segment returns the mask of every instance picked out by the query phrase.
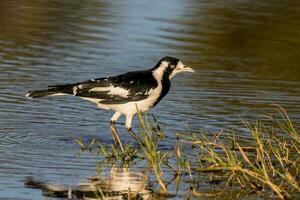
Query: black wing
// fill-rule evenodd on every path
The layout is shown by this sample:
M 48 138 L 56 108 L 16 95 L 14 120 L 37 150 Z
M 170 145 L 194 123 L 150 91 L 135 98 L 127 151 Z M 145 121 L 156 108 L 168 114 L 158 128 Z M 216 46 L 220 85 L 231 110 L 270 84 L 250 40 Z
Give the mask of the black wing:
M 74 84 L 72 89 L 73 95 L 82 97 L 99 99 L 103 104 L 115 104 L 126 103 L 132 101 L 137 101 L 142 100 L 147 98 L 153 89 L 157 87 L 157 82 L 154 78 L 151 71 L 137 71 L 135 72 L 130 72 L 116 76 L 110 77 L 93 79 L 78 83 Z M 51 86 L 54 87 L 59 87 L 57 86 Z

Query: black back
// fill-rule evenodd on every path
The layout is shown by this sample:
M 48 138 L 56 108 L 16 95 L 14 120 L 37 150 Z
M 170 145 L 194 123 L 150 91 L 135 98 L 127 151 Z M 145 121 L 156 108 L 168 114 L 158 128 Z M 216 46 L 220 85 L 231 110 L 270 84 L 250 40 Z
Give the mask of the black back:
M 145 99 L 149 96 L 148 92 L 152 89 L 156 88 L 158 84 L 156 80 L 153 76 L 153 71 L 159 67 L 163 61 L 170 63 L 164 72 L 162 82 L 162 91 L 159 97 L 152 107 L 156 105 L 168 92 L 170 88 L 171 82 L 170 84 L 169 76 L 179 61 L 179 59 L 172 57 L 164 57 L 152 68 L 148 70 L 136 71 L 126 73 L 116 76 L 93 79 L 73 84 L 61 85 L 57 85 L 49 86 L 48 92 L 53 90 L 82 97 L 91 98 L 101 99 L 101 103 L 106 104 L 121 104 L 126 103 L 132 101 L 137 101 Z M 90 89 L 101 87 L 109 87 L 111 86 L 116 87 L 123 88 L 130 91 L 127 98 L 117 95 L 112 95 L 108 93 L 111 91 L 94 91 Z

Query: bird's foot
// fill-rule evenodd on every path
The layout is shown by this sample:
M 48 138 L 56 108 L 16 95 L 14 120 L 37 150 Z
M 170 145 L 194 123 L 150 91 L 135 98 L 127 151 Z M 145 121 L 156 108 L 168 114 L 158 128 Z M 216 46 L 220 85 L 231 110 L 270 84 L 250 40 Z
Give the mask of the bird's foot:
M 112 133 L 112 135 L 116 145 L 121 148 L 122 153 L 124 153 L 124 149 L 121 141 L 116 130 L 115 121 L 111 121 L 110 125 Z
M 131 128 L 127 128 L 127 130 L 132 137 L 139 143 L 139 145 L 145 146 L 145 145 L 137 135 L 133 132 Z

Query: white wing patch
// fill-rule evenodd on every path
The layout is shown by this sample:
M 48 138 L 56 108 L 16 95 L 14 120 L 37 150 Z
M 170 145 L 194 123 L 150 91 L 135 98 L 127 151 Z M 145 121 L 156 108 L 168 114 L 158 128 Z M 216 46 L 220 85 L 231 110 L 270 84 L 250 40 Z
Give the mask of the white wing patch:
M 55 93 L 57 94 L 48 95 L 51 96 L 62 96 L 67 95 L 69 94 L 59 93 Z
M 120 87 L 116 87 L 112 85 L 108 86 L 110 87 L 96 87 L 89 90 L 89 92 L 93 92 L 91 91 L 97 92 L 108 91 L 108 94 L 111 95 L 116 95 L 126 98 L 128 98 L 128 96 L 130 92 L 130 90 L 126 90 L 126 89 Z
M 82 84 L 78 85 L 79 86 L 75 85 L 73 88 L 73 95 L 75 95 L 76 96 L 78 92 L 79 89 L 82 89 Z
M 144 95 L 147 95 L 152 94 L 150 93 L 154 90 L 151 88 L 150 90 L 145 92 Z
M 73 88 L 73 95 L 76 95 L 77 93 L 78 88 L 79 87 L 75 86 Z

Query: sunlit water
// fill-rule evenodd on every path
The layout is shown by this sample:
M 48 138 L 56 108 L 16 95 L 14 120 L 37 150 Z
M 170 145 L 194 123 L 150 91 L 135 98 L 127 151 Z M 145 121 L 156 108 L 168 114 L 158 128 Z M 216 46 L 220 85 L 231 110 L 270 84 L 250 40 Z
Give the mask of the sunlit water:
M 0 197 L 41 199 L 41 191 L 22 187 L 26 176 L 38 177 L 42 181 L 51 181 L 58 184 L 71 185 L 85 180 L 95 173 L 97 159 L 88 154 L 78 155 L 79 149 L 72 138 L 82 136 L 86 142 L 96 138 L 107 144 L 112 142 L 109 126 L 109 119 L 113 113 L 97 109 L 94 105 L 74 97 L 54 97 L 28 101 L 24 96 L 27 90 L 41 89 L 53 84 L 63 84 L 136 70 L 150 68 L 162 57 L 168 55 L 178 57 L 186 64 L 196 69 L 197 73 L 178 75 L 173 81 L 170 93 L 150 113 L 155 115 L 168 135 L 162 145 L 163 149 L 172 149 L 176 131 L 197 130 L 216 131 L 223 128 L 240 130 L 244 127 L 240 119 L 256 119 L 261 114 L 269 114 L 274 112 L 270 104 L 279 104 L 285 108 L 295 122 L 299 124 L 300 94 L 300 3 L 296 1 L 203 1 L 190 0 L 184 1 L 113 1 L 83 0 L 77 1 L 53 0 L 29 1 L 1 1 L 0 10 Z M 123 129 L 121 122 L 118 127 L 122 139 L 127 142 L 132 140 Z M 133 127 L 137 127 L 136 119 Z

